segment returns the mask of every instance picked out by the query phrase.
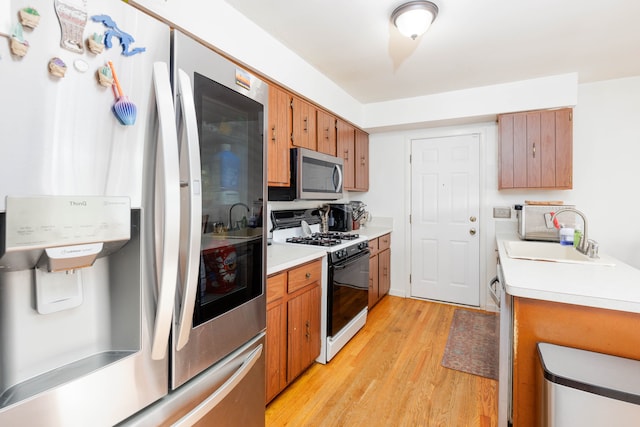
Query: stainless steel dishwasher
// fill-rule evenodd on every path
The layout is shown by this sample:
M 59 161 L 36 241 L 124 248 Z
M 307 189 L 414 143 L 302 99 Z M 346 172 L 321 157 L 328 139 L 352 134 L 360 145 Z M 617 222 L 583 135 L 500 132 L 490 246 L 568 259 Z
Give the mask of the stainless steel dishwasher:
M 498 427 L 512 426 L 512 361 L 513 349 L 512 344 L 513 328 L 512 305 L 512 296 L 506 293 L 505 283 L 502 268 L 498 257 L 496 269 L 497 276 L 489 282 L 489 293 L 496 304 L 499 308 L 500 312 L 499 345 L 499 368 L 498 401 Z

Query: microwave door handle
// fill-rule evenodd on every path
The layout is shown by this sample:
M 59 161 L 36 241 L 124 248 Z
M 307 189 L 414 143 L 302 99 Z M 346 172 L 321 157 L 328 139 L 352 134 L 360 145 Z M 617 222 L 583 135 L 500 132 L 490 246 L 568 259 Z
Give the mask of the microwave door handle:
M 340 167 L 340 165 L 335 165 L 334 168 L 334 176 L 335 178 L 336 173 L 338 177 L 338 182 L 336 186 L 335 187 L 336 192 L 337 192 L 342 188 L 343 180 L 343 176 L 342 171 Z M 334 179 L 334 183 L 335 183 L 335 179 Z
M 181 349 L 188 343 L 191 328 L 198 283 L 201 231 L 202 205 L 201 183 L 200 179 L 201 175 L 198 133 L 194 99 L 189 76 L 182 70 L 178 70 L 178 80 L 177 91 L 180 102 L 181 117 L 184 128 L 183 136 L 181 143 L 180 164 L 182 177 L 184 180 L 181 184 L 182 189 L 188 196 L 182 200 L 182 235 L 180 251 L 180 258 L 182 289 L 182 298 L 180 312 L 178 317 L 176 351 Z
M 154 215 L 154 236 L 161 236 L 154 238 L 154 253 L 156 257 L 156 275 L 158 286 L 157 301 L 151 353 L 152 360 L 160 360 L 166 357 L 175 299 L 178 263 L 178 249 L 180 226 L 180 200 L 177 134 L 175 123 L 175 113 L 167 63 L 156 62 L 153 66 L 153 77 L 159 124 L 159 134 L 156 155 L 156 166 L 154 188 L 156 199 L 156 205 Z

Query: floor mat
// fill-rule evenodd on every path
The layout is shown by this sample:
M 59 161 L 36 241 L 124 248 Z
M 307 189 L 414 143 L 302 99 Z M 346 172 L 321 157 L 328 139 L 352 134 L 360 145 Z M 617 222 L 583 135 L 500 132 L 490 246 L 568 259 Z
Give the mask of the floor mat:
M 499 318 L 497 314 L 477 312 L 463 309 L 457 309 L 454 313 L 444 354 L 441 364 L 445 367 L 497 380 L 498 376 L 498 360 Z

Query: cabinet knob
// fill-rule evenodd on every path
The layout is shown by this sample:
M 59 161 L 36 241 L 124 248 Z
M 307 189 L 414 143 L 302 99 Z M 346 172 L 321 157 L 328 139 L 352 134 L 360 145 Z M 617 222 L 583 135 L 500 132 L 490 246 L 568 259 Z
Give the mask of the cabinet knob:
M 477 218 L 474 216 L 472 216 L 468 219 L 472 222 L 476 222 Z
M 305 276 L 308 280 L 311 276 L 311 273 L 309 272 L 308 271 L 305 275 Z
M 476 230 L 475 228 L 471 228 L 469 231 L 469 234 L 473 236 L 474 235 L 476 234 Z

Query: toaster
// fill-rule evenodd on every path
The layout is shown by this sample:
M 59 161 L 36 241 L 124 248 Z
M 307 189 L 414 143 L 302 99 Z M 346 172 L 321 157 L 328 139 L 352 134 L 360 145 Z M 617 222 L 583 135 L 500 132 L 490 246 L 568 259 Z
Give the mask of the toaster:
M 559 242 L 559 233 L 558 229 L 554 227 L 551 221 L 551 214 L 559 209 L 569 207 L 576 207 L 572 205 L 516 205 L 515 209 L 518 222 L 518 234 L 521 239 L 526 240 L 553 241 Z M 566 214 L 558 217 L 559 220 L 562 219 L 561 224 L 568 227 L 575 227 L 575 216 Z

